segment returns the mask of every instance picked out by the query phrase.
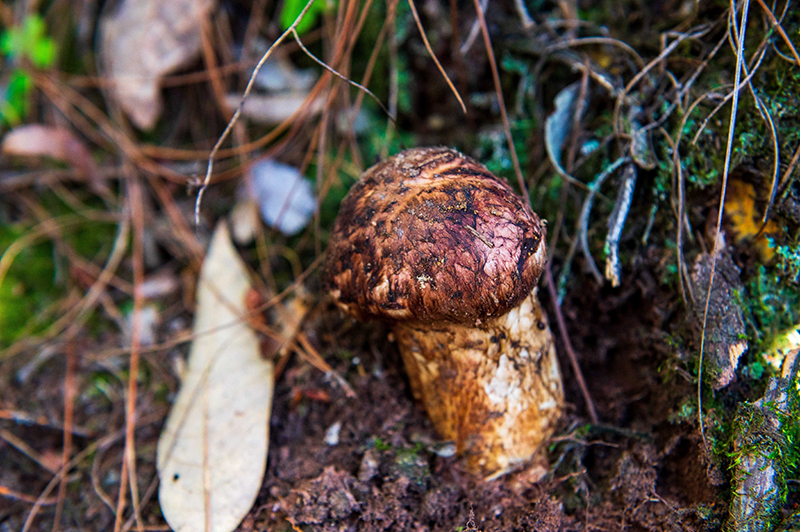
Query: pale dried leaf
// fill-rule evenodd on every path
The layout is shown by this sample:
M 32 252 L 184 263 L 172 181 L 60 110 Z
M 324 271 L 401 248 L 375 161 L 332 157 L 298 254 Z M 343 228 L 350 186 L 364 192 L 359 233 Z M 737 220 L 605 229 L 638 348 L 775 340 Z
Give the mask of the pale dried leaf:
M 263 218 L 267 224 L 287 235 L 294 235 L 303 229 L 308 223 L 316 208 L 316 202 L 311 184 L 304 179 L 297 168 L 270 159 L 266 159 L 252 166 L 247 175 L 247 187 L 248 191 L 258 204 Z
M 14 128 L 3 139 L 0 151 L 4 156 L 19 157 L 47 157 L 71 165 L 83 178 L 94 179 L 98 177 L 98 169 L 86 145 L 68 129 L 37 124 L 30 124 Z
M 309 69 L 302 70 L 298 69 L 285 57 L 274 57 L 267 60 L 259 71 L 256 77 L 256 85 L 261 91 L 276 93 L 290 91 L 307 93 L 315 82 L 317 77 L 313 70 Z
M 175 532 L 192 531 L 228 532 L 235 528 L 251 507 L 261 486 L 268 449 L 268 432 L 273 386 L 273 364 L 260 356 L 258 338 L 247 324 L 245 298 L 251 287 L 246 268 L 232 245 L 226 223 L 219 222 L 203 265 L 198 285 L 194 335 L 187 370 L 182 386 L 160 438 L 157 451 L 157 465 L 160 477 L 159 498 L 163 515 Z
M 577 101 L 580 90 L 580 82 L 576 82 L 561 90 L 555 98 L 555 111 L 546 119 L 545 130 L 545 146 L 549 158 L 558 173 L 563 176 L 568 176 L 562 164 L 561 153 L 565 142 L 571 133 L 574 116 L 577 110 Z
M 308 93 L 292 91 L 284 93 L 265 95 L 251 93 L 243 105 L 242 114 L 247 118 L 255 122 L 265 124 L 276 124 L 288 119 L 301 108 L 310 115 L 316 115 L 323 109 L 325 102 L 324 98 L 318 97 L 309 104 L 305 103 Z M 242 96 L 238 94 L 230 94 L 225 96 L 225 102 L 228 108 L 233 113 L 242 101 Z
M 202 45 L 202 29 L 210 14 L 214 0 L 126 0 L 112 15 L 104 17 L 102 25 L 101 51 L 108 74 L 114 82 L 112 94 L 137 127 L 147 131 L 154 126 L 161 112 L 160 83 L 162 76 L 188 64 L 198 56 Z
M 230 215 L 231 233 L 234 241 L 238 245 L 244 246 L 252 243 L 257 234 L 261 221 L 258 203 L 250 196 L 239 199 L 232 210 Z

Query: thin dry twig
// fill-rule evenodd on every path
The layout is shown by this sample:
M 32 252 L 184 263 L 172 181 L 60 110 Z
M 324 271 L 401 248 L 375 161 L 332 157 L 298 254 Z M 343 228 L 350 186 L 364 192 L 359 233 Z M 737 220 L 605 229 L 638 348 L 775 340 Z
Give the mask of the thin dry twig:
M 680 162 L 680 142 L 687 123 L 694 109 L 707 98 L 717 96 L 717 94 L 706 92 L 690 104 L 682 119 L 676 138 L 672 143 L 673 159 L 673 167 L 677 175 L 678 202 L 676 215 L 679 222 L 676 227 L 677 264 L 679 269 L 679 285 L 683 301 L 687 302 L 687 290 L 690 300 L 695 300 L 691 284 L 688 280 L 688 270 L 683 257 L 683 238 L 684 226 L 688 224 L 688 219 L 685 213 L 685 183 L 682 166 Z M 694 145 L 711 118 L 732 98 L 734 92 L 729 92 L 722 100 L 706 117 L 700 126 L 692 141 Z M 762 47 L 756 51 L 756 65 L 751 70 L 747 77 L 738 84 L 739 89 L 755 74 L 757 67 L 764 58 L 766 49 L 762 42 Z M 727 38 L 723 38 L 709 55 L 713 56 L 724 42 Z
M 31 528 L 42 505 L 54 504 L 55 499 L 48 498 L 50 494 L 57 484 L 62 481 L 68 470 L 76 465 L 94 453 L 96 450 L 106 448 L 121 438 L 125 435 L 124 428 L 107 435 L 93 442 L 80 452 L 74 455 L 68 463 L 57 472 L 36 500 L 27 517 L 21 532 L 28 532 Z M 154 422 L 159 422 L 163 421 L 161 417 L 154 419 L 144 420 L 144 424 L 148 425 Z
M 10 445 L 17 449 L 18 451 L 32 460 L 44 469 L 55 475 L 57 468 L 47 460 L 37 451 L 22 439 L 18 437 L 8 430 L 6 429 L 0 429 L 0 439 L 4 440 Z
M 120 476 L 120 489 L 114 527 L 114 532 L 119 532 L 122 525 L 123 511 L 125 507 L 126 491 L 129 481 L 134 514 L 139 530 L 142 530 L 143 523 L 141 519 L 136 471 L 135 430 L 136 426 L 136 404 L 139 370 L 143 298 L 140 288 L 144 281 L 144 213 L 142 188 L 138 176 L 132 174 L 128 180 L 128 197 L 133 233 L 132 258 L 134 283 L 133 316 L 129 370 L 125 414 L 125 442 L 123 454 L 123 463 Z
M 479 0 L 474 0 L 475 9 L 476 9 L 480 23 L 487 55 L 491 69 L 493 80 L 505 133 L 513 165 L 520 189 L 525 199 L 530 203 L 530 198 L 522 173 L 513 138 L 511 131 L 510 124 L 503 96 L 499 73 L 494 54 L 483 10 L 480 4 Z
M 364 86 L 346 77 L 316 57 L 304 46 L 299 36 L 294 28 L 291 28 L 291 32 L 302 51 L 312 60 L 333 75 L 355 87 L 362 91 L 372 98 L 389 117 L 390 120 L 394 121 L 395 119 L 389 112 L 389 111 L 373 92 Z
M 5 497 L 22 501 L 28 503 L 35 504 L 41 500 L 40 505 L 51 505 L 57 502 L 57 498 L 45 498 L 43 499 L 32 496 L 26 494 L 12 489 L 5 486 L 0 485 L 0 497 Z
M 776 18 L 773 12 L 766 4 L 763 0 L 756 0 L 760 6 L 764 10 L 772 25 L 780 35 L 784 42 L 789 48 L 794 58 L 796 64 L 800 67 L 800 57 L 790 38 L 788 36 L 780 23 Z M 787 6 L 788 8 L 788 1 Z
M 670 55 L 682 42 L 688 39 L 699 38 L 706 34 L 712 29 L 713 25 L 704 25 L 695 30 L 694 32 L 686 34 L 681 34 L 664 49 L 660 53 L 657 57 L 652 60 L 633 77 L 620 92 L 616 95 L 616 99 L 612 121 L 617 134 L 621 134 L 621 108 L 623 103 L 632 89 L 654 68 L 662 63 L 664 59 Z
M 478 35 L 480 28 L 480 23 L 479 18 L 476 17 L 476 19 L 473 23 L 466 39 L 460 48 L 461 55 L 466 55 L 469 51 Z M 481 5 L 484 10 L 488 7 L 488 0 L 481 0 Z
M 616 46 L 630 54 L 637 66 L 642 69 L 646 68 L 647 64 L 634 48 L 621 40 L 608 37 L 586 37 L 571 39 L 561 40 L 549 45 L 545 48 L 545 52 L 550 53 L 554 52 L 558 50 L 574 48 L 581 45 L 587 45 L 600 44 Z
M 428 40 L 415 5 L 413 0 L 408 0 L 409 5 L 427 51 L 445 80 L 448 86 L 455 96 L 459 103 L 465 115 L 467 112 L 465 104 L 463 100 L 439 61 L 432 49 Z
M 545 269 L 545 282 L 548 288 L 550 299 L 553 305 L 560 334 L 563 343 L 569 360 L 585 402 L 592 423 L 597 424 L 599 421 L 595 407 L 581 370 L 576 354 L 573 349 L 560 307 L 557 297 L 554 281 L 549 261 Z
M 247 84 L 243 93 L 242 99 L 233 115 L 226 125 L 226 127 L 213 147 L 208 157 L 208 161 L 207 170 L 203 181 L 198 191 L 194 209 L 195 225 L 199 227 L 200 223 L 200 211 L 203 195 L 210 182 L 215 158 L 222 145 L 230 134 L 234 126 L 238 121 L 243 109 L 245 103 L 255 83 L 258 73 L 277 47 L 294 31 L 296 27 L 305 16 L 308 11 L 315 0 L 309 0 L 306 4 L 298 16 L 288 29 L 282 33 L 279 37 L 268 49 L 263 55 L 256 66 Z
M 64 424 L 62 458 L 62 464 L 61 468 L 66 471 L 72 451 L 72 433 L 71 428 L 73 423 L 74 413 L 74 405 L 76 393 L 76 387 L 75 376 L 77 364 L 77 358 L 75 346 L 72 341 L 68 341 L 65 347 L 66 369 L 64 383 Z M 55 532 L 59 527 L 64 501 L 66 494 L 66 483 L 63 478 L 59 484 L 59 488 L 57 498 L 57 503 L 52 530 Z
M 714 245 L 708 289 L 707 290 L 703 318 L 698 366 L 697 387 L 698 415 L 700 430 L 704 446 L 707 450 L 708 446 L 705 435 L 702 402 L 703 361 L 705 349 L 706 332 L 711 296 L 715 276 L 717 256 L 723 251 L 720 247 L 724 241 L 720 238 L 726 192 L 733 146 L 740 87 L 741 76 L 744 64 L 744 46 L 749 6 L 749 0 L 743 0 L 741 23 L 739 27 L 731 118 L 730 117 L 726 148 L 716 228 L 716 235 Z M 733 0 L 731 0 L 731 24 L 735 27 L 736 17 L 736 7 Z

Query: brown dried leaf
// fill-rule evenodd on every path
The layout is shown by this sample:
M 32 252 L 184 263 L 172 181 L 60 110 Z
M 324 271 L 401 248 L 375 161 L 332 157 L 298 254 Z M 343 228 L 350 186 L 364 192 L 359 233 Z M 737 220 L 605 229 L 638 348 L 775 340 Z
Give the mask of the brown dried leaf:
M 15 128 L 4 137 L 0 149 L 2 155 L 12 157 L 47 157 L 69 164 L 84 178 L 93 180 L 99 177 L 98 169 L 87 146 L 68 129 L 37 124 L 30 124 Z
M 213 0 L 128 0 L 123 2 L 119 9 L 102 21 L 101 49 L 105 68 L 115 83 L 111 89 L 113 95 L 137 127 L 146 131 L 154 126 L 161 112 L 160 82 L 161 77 L 193 61 L 201 51 L 202 41 L 202 30 L 214 4 Z

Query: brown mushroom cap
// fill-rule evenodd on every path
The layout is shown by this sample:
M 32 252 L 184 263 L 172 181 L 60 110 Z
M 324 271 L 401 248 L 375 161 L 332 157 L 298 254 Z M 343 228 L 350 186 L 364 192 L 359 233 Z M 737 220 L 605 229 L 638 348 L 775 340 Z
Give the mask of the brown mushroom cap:
M 368 169 L 343 200 L 330 240 L 325 275 L 330 291 L 345 310 L 359 319 L 379 318 L 392 321 L 451 322 L 479 325 L 487 320 L 504 314 L 519 304 L 532 290 L 545 265 L 544 228 L 538 217 L 507 184 L 499 180 L 482 165 L 455 150 L 438 147 L 406 150 Z

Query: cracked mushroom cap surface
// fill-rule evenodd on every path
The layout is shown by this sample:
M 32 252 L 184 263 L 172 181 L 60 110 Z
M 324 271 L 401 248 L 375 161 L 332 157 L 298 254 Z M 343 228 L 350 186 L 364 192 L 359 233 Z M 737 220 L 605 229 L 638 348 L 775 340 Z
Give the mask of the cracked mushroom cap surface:
M 545 229 L 539 218 L 511 188 L 493 175 L 481 164 L 453 149 L 438 147 L 406 150 L 369 168 L 351 189 L 343 201 L 331 235 L 325 271 L 325 280 L 337 303 L 353 316 L 363 320 L 376 318 L 390 321 L 449 322 L 479 325 L 516 307 L 531 291 L 543 270 L 546 258 L 544 239 Z

